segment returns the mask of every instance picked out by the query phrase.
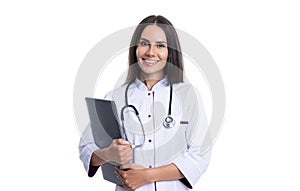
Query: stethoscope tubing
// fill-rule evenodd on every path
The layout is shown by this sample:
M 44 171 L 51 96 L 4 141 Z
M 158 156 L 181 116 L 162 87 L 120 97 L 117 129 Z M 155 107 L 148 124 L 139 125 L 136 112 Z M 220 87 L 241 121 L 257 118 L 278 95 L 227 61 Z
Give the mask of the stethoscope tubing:
M 145 140 L 145 131 L 139 115 L 139 113 L 135 106 L 133 105 L 129 105 L 128 102 L 128 90 L 130 86 L 133 82 L 132 82 L 128 84 L 125 90 L 125 105 L 121 110 L 121 118 L 122 126 L 126 141 L 127 140 L 128 140 L 124 124 L 124 111 L 126 108 L 130 108 L 134 110 L 135 114 L 137 117 L 141 126 L 143 135 L 143 143 L 139 145 L 132 145 L 132 148 L 136 148 L 141 146 L 144 144 Z M 169 129 L 175 126 L 175 121 L 171 115 L 171 109 L 173 93 L 173 87 L 171 83 L 170 86 L 170 92 L 169 103 L 168 114 L 166 118 L 165 118 L 163 122 L 163 126 L 168 129 Z

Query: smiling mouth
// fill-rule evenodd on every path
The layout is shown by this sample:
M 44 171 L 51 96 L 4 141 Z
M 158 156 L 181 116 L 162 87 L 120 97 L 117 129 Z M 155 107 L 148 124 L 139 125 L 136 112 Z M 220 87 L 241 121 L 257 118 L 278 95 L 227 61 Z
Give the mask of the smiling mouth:
M 143 62 L 148 65 L 154 65 L 159 62 L 159 60 L 155 60 L 145 59 L 143 57 Z

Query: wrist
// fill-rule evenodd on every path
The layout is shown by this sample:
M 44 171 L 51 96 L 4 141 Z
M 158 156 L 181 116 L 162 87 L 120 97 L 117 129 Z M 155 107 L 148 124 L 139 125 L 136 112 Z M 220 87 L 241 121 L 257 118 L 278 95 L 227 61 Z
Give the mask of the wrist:
M 99 149 L 95 151 L 94 151 L 93 155 L 92 153 L 91 165 L 96 166 L 100 166 L 105 163 L 108 162 L 106 156 L 107 155 L 105 149 Z
M 104 149 L 99 150 L 99 156 L 102 160 L 106 162 L 110 162 L 111 161 L 108 148 L 104 148 Z
M 155 173 L 155 171 L 156 173 L 155 168 L 146 168 L 145 171 L 147 172 L 145 172 L 147 176 L 146 175 L 148 183 L 152 183 L 156 181 L 157 181 L 157 177 Z

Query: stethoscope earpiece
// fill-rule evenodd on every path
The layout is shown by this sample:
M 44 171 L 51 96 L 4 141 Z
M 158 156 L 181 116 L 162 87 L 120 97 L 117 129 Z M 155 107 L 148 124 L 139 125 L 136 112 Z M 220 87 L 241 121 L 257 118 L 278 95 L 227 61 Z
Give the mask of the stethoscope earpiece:
M 163 124 L 163 126 L 166 128 L 173 128 L 175 125 L 175 120 L 169 115 L 164 119 Z

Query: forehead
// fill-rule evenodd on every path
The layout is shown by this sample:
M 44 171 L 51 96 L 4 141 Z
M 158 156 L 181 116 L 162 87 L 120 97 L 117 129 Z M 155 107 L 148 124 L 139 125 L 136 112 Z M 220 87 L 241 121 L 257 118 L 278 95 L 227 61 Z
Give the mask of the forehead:
M 156 25 L 148 25 L 143 31 L 141 35 L 141 39 L 142 38 L 149 40 L 151 42 L 163 41 L 167 42 L 166 36 L 164 31 L 159 27 Z

